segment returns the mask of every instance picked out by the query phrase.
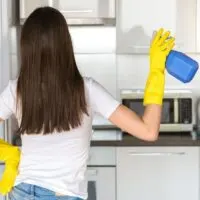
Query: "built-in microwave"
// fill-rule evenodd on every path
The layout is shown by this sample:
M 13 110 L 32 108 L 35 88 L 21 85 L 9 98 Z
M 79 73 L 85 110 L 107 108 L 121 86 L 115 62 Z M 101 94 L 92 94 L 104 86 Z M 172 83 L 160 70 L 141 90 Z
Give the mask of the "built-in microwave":
M 161 132 L 189 132 L 193 130 L 193 104 L 192 92 L 189 90 L 166 90 L 164 94 L 163 105 L 162 115 L 160 129 Z M 134 111 L 140 116 L 142 116 L 144 111 L 143 101 L 144 91 L 142 90 L 123 90 L 122 89 L 121 94 L 122 103 L 126 106 Z

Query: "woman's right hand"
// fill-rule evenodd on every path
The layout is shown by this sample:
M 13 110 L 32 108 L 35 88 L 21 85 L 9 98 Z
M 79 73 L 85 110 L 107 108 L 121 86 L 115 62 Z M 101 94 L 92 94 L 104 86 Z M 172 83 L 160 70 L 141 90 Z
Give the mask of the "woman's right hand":
M 174 43 L 175 39 L 172 37 L 170 37 L 170 33 L 169 31 L 165 32 L 161 28 L 155 35 L 152 41 L 150 49 L 150 70 L 148 78 L 146 84 L 144 96 L 144 105 L 156 104 L 157 105 L 162 105 L 163 97 L 164 93 L 165 79 L 164 73 L 165 69 L 166 59 L 169 53 L 172 49 L 174 47 Z
M 170 36 L 170 32 L 168 31 L 164 32 L 164 31 L 161 27 L 161 29 L 154 33 L 151 44 L 150 51 L 150 72 L 153 71 L 157 71 L 164 72 L 166 59 L 169 53 L 173 48 L 175 44 L 175 38 Z

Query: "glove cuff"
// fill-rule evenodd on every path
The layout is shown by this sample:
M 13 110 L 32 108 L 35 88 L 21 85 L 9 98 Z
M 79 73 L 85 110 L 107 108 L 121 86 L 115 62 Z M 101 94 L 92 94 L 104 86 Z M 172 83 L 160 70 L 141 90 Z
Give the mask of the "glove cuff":
M 149 75 L 147 80 L 145 89 L 144 98 L 143 104 L 145 105 L 152 104 L 162 105 L 164 93 L 165 80 L 165 76 L 163 72 L 159 71 L 151 71 Z

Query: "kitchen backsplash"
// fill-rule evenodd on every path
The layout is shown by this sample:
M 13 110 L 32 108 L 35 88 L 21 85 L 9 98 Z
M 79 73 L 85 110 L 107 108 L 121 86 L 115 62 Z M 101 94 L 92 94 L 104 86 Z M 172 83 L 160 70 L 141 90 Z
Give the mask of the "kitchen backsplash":
M 83 75 L 92 77 L 99 82 L 115 97 L 120 101 L 120 90 L 125 89 L 144 88 L 149 68 L 149 58 L 147 54 L 116 54 L 116 27 L 96 27 L 70 27 L 71 36 L 73 41 L 75 54 L 77 63 L 80 70 Z M 11 56 L 11 70 L 12 78 L 16 77 L 18 72 L 19 60 L 18 50 L 19 34 L 20 27 L 12 27 L 10 32 L 11 40 L 10 46 L 11 50 L 10 52 Z M 171 76 L 166 72 L 166 88 L 190 89 L 194 91 L 195 95 L 196 96 L 200 95 L 200 89 L 199 85 L 200 81 L 200 71 L 198 71 L 196 75 L 192 81 L 188 84 L 184 84 L 180 82 Z M 191 57 L 200 62 L 200 54 L 190 54 Z

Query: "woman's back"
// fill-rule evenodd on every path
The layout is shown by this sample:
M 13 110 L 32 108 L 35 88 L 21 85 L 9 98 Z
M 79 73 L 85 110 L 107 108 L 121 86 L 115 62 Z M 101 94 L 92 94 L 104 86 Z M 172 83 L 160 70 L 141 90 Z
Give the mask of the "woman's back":
M 84 78 L 84 85 L 88 114 L 84 114 L 80 126 L 73 128 L 68 131 L 54 132 L 47 134 L 39 133 L 41 134 L 21 134 L 22 139 L 21 158 L 19 169 L 19 174 L 16 180 L 15 185 L 22 183 L 26 183 L 36 185 L 56 192 L 65 195 L 76 196 L 85 199 L 87 198 L 87 179 L 86 175 L 87 163 L 91 137 L 92 137 L 92 120 L 95 113 L 101 114 L 103 117 L 108 118 L 114 111 L 119 104 L 104 88 L 91 78 Z M 20 125 L 20 116 L 16 109 L 17 81 L 11 81 L 2 94 L 2 99 L 9 99 L 9 104 L 6 105 L 7 109 L 4 106 L 5 114 L 6 115 L 13 113 L 15 114 Z

